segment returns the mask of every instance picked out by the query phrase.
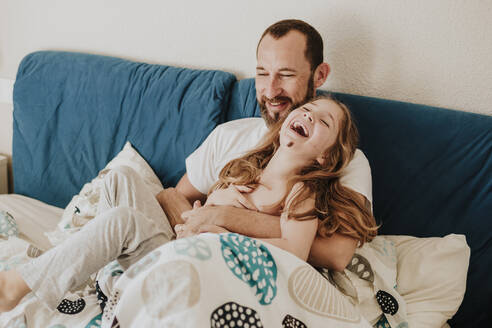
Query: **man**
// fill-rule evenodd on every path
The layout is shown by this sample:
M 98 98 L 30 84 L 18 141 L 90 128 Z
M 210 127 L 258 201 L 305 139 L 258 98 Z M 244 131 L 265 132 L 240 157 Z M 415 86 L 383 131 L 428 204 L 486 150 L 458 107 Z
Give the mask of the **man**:
M 271 25 L 262 35 L 257 48 L 256 93 L 260 107 L 262 118 L 248 118 L 225 123 L 217 127 L 197 150 L 186 159 L 187 172 L 176 186 L 176 190 L 181 193 L 192 203 L 198 200 L 205 201 L 207 192 L 217 180 L 219 172 L 226 163 L 252 149 L 265 134 L 271 125 L 284 117 L 291 111 L 315 96 L 315 90 L 325 82 L 330 71 L 329 65 L 323 62 L 323 42 L 318 32 L 307 23 L 297 20 L 284 20 Z M 187 223 L 179 227 L 178 238 L 208 231 L 210 226 L 219 226 L 231 231 L 258 238 L 275 238 L 280 236 L 280 224 L 279 217 L 261 213 L 242 208 L 226 206 L 212 206 L 196 207 L 192 210 L 182 214 Z M 357 241 L 342 234 L 335 234 L 329 238 L 317 237 L 311 249 L 309 262 L 314 265 L 342 271 L 350 261 L 357 245 Z M 358 192 L 363 203 L 370 208 L 372 199 L 372 191 L 370 167 L 363 153 L 358 149 L 354 158 L 344 172 L 341 184 Z M 242 195 L 238 192 L 237 199 L 241 200 Z

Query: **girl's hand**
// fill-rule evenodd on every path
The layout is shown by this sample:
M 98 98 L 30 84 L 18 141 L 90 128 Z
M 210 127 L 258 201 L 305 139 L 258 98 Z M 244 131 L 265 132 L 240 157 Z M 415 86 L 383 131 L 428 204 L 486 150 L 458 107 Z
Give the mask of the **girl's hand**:
M 249 187 L 245 186 L 237 186 L 231 184 L 228 188 L 222 189 L 218 189 L 212 192 L 208 198 L 205 204 L 207 206 L 218 206 L 223 205 L 228 206 L 232 206 L 240 208 L 244 208 L 256 211 L 258 211 L 254 204 L 245 197 L 242 193 L 249 193 L 253 191 L 253 189 Z

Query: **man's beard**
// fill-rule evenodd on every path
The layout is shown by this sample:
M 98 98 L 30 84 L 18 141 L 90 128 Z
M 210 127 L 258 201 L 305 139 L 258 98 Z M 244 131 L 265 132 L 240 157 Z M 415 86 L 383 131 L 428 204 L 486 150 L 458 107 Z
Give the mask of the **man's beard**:
M 293 103 L 291 98 L 282 96 L 269 99 L 267 97 L 263 96 L 261 100 L 258 101 L 260 109 L 261 116 L 265 121 L 267 126 L 270 127 L 272 126 L 280 120 L 286 117 L 288 113 L 306 103 L 313 97 L 314 93 L 314 73 L 312 73 L 308 81 L 307 91 L 305 96 L 300 102 Z M 267 101 L 274 102 L 279 102 L 286 101 L 292 104 L 290 107 L 281 113 L 287 112 L 280 117 L 281 112 L 274 113 L 274 117 L 270 117 L 266 104 Z

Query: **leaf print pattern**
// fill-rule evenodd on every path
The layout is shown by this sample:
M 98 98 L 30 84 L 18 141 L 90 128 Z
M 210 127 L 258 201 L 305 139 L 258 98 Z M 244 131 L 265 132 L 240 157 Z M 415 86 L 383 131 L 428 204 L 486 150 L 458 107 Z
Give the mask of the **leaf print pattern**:
M 222 254 L 226 264 L 232 273 L 251 287 L 257 297 L 260 304 L 267 305 L 271 303 L 277 294 L 277 266 L 272 256 L 267 247 L 246 236 L 231 233 L 229 234 L 221 234 L 220 238 Z
M 282 327 L 285 328 L 307 328 L 307 326 L 301 321 L 295 318 L 290 315 L 286 315 L 283 320 L 282 323 Z
M 186 238 L 176 240 L 173 244 L 176 253 L 182 255 L 186 255 L 201 260 L 207 260 L 211 258 L 212 252 L 210 248 L 206 242 L 198 237 L 192 237 Z
M 95 317 L 89 322 L 85 328 L 100 328 L 102 323 L 102 313 L 101 313 Z
M 211 328 L 239 327 L 259 328 L 264 326 L 261 321 L 257 312 L 249 307 L 243 306 L 234 302 L 229 302 L 224 304 L 211 313 Z
M 12 216 L 12 215 L 5 211 L 0 211 L 0 237 L 6 238 L 7 239 L 14 236 L 17 237 L 19 233 L 18 229 L 17 224 Z
M 128 277 L 132 279 L 138 274 L 144 270 L 148 268 L 153 264 L 160 258 L 161 252 L 160 253 L 159 249 L 148 254 L 142 258 L 128 269 L 126 274 L 127 276 Z
M 374 283 L 374 273 L 370 264 L 368 260 L 364 257 L 358 254 L 354 254 L 354 255 L 351 261 L 347 266 L 346 269 L 352 272 L 358 276 L 361 279 L 365 280 L 369 282 Z
M 360 321 L 361 318 L 359 313 L 351 302 L 339 291 L 314 269 L 310 266 L 306 264 L 299 267 L 292 272 L 289 277 L 288 282 L 289 295 L 301 308 L 317 315 L 355 323 Z
M 118 261 L 114 260 L 116 261 L 111 262 L 105 266 L 103 270 L 104 270 L 103 273 L 105 276 L 113 276 L 111 277 L 119 276 L 124 273 L 124 268 L 120 265 Z
M 61 313 L 72 315 L 82 312 L 86 305 L 85 299 L 81 298 L 79 300 L 73 301 L 67 299 L 63 299 L 61 303 L 58 305 L 57 310 Z

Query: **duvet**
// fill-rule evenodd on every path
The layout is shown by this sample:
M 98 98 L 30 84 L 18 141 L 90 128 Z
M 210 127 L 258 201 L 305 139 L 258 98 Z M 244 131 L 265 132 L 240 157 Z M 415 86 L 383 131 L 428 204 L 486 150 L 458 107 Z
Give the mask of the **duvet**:
M 104 308 L 102 327 L 204 327 L 371 327 L 348 298 L 343 295 L 321 274 L 305 262 L 278 248 L 238 234 L 204 234 L 171 242 L 156 249 L 126 271 L 114 285 L 112 293 Z
M 368 320 L 375 323 L 384 311 L 391 313 L 399 303 L 400 313 L 404 313 L 404 303 L 394 291 L 396 255 L 394 245 L 385 238 L 380 237 L 358 249 L 356 255 L 343 274 L 330 274 L 325 270 L 318 271 L 292 254 L 269 244 L 236 233 L 216 234 L 207 233 L 183 239 L 175 240 L 157 248 L 125 271 L 116 261 L 110 263 L 93 276 L 82 286 L 66 294 L 56 311 L 51 311 L 32 294 L 28 294 L 15 310 L 0 315 L 0 327 L 10 328 L 31 327 L 55 328 L 76 327 L 86 328 L 97 327 L 346 327 L 371 327 Z M 20 222 L 6 211 L 2 211 L 0 219 L 0 270 L 9 270 L 42 254 L 44 248 L 32 240 L 39 239 L 42 229 L 36 235 L 34 230 L 25 230 L 27 219 L 19 215 Z M 373 296 L 375 287 L 386 290 L 381 299 L 378 304 Z M 53 221 L 46 229 L 50 230 L 59 216 L 61 209 L 53 213 Z M 392 327 L 405 327 L 405 322 L 391 322 Z M 357 289 L 355 294 L 350 290 L 354 285 Z M 391 315 L 392 321 L 399 316 Z M 363 300 L 363 294 L 369 302 Z
M 68 293 L 55 312 L 50 311 L 32 294 L 27 295 L 18 307 L 11 312 L 0 315 L 0 326 L 8 328 L 27 327 L 48 327 L 52 328 L 75 327 L 294 327 L 371 327 L 351 301 L 337 290 L 328 279 L 305 262 L 278 248 L 241 235 L 231 234 L 204 234 L 171 242 L 156 249 L 124 272 L 117 262 L 110 263 L 82 287 Z M 42 253 L 40 249 L 20 238 L 12 236 L 7 240 L 0 240 L 2 255 L 0 262 L 0 270 L 8 270 Z

